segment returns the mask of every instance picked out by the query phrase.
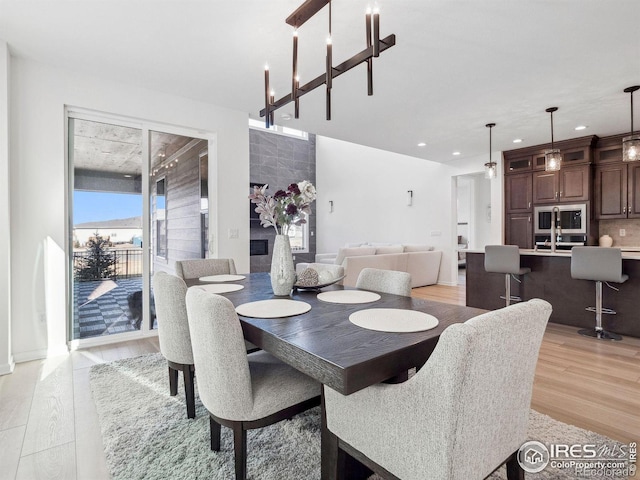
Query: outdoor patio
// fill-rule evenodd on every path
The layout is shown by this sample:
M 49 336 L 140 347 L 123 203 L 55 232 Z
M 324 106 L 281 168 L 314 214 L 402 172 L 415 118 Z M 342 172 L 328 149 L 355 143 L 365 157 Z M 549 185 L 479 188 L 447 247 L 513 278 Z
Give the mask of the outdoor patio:
M 142 276 L 126 279 L 74 282 L 74 308 L 73 339 L 79 339 L 137 330 L 140 326 L 136 324 L 141 317 L 141 308 Z M 152 316 L 155 328 L 155 316 L 152 309 Z

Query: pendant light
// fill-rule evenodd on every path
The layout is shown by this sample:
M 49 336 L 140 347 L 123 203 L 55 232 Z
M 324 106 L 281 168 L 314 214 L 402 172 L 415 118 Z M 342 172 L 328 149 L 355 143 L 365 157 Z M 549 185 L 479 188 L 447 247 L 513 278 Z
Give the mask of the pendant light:
M 556 171 L 560 170 L 562 161 L 562 156 L 559 149 L 554 148 L 554 141 L 553 118 L 553 113 L 559 109 L 556 107 L 551 107 L 546 109 L 546 112 L 550 113 L 551 121 L 551 149 L 545 150 L 545 171 Z
M 489 162 L 484 164 L 485 170 L 485 178 L 492 179 L 497 177 L 497 163 L 492 161 L 492 128 L 497 124 L 493 123 L 486 124 L 486 126 L 489 130 Z
M 624 93 L 630 93 L 631 117 L 631 132 L 629 136 L 623 138 L 623 155 L 622 160 L 625 162 L 640 161 L 640 134 L 634 134 L 633 125 L 633 92 L 640 89 L 640 86 L 633 86 L 624 89 Z

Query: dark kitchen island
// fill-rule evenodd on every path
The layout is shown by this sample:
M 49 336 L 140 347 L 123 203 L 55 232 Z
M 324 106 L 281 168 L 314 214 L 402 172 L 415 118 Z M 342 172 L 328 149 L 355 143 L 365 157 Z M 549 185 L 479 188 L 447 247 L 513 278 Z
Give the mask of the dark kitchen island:
M 522 284 L 512 279 L 511 287 L 513 295 L 519 295 L 524 300 L 540 297 L 553 305 L 553 312 L 549 322 L 574 326 L 578 328 L 590 328 L 595 326 L 595 313 L 586 311 L 584 307 L 595 306 L 595 282 L 583 280 L 575 280 L 571 278 L 571 251 L 563 252 L 523 250 L 521 252 L 521 266 L 531 268 L 531 272 L 521 277 Z M 640 337 L 640 252 L 623 252 L 623 272 L 630 277 L 624 284 L 611 284 L 620 290 L 614 291 L 603 284 L 603 306 L 615 310 L 617 315 L 603 315 L 603 325 L 605 329 L 619 334 Z M 466 306 L 492 310 L 504 307 L 505 301 L 499 297 L 505 295 L 504 274 L 488 273 L 484 271 L 484 251 L 466 251 Z

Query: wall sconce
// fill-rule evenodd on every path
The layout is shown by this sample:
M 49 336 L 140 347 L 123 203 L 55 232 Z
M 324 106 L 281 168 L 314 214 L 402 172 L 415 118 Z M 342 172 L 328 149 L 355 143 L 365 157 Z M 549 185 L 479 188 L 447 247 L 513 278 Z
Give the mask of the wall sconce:
M 333 207 L 334 202 L 333 201 L 329 201 L 329 213 L 333 213 L 334 209 L 334 205 Z
M 408 190 L 407 193 L 407 204 L 408 206 L 412 206 L 413 196 L 413 190 Z

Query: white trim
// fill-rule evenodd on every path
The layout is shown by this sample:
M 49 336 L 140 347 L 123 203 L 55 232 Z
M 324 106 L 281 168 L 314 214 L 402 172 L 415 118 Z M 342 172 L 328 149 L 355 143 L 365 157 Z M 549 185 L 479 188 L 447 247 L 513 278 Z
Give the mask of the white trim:
M 145 332 L 138 331 L 128 332 L 105 336 L 100 336 L 74 340 L 68 342 L 69 351 L 74 351 L 83 348 L 88 348 L 98 346 L 109 345 L 134 340 L 139 340 L 149 338 L 153 338 L 158 336 L 157 330 L 149 330 Z
M 10 362 L 6 364 L 0 365 L 0 375 L 5 375 L 13 373 L 15 367 L 15 363 L 13 357 L 10 357 Z
M 439 281 L 438 280 L 437 285 L 450 286 L 458 286 L 457 280 L 452 282 Z
M 140 129 L 142 137 L 142 179 L 150 179 L 149 139 L 152 131 L 184 136 L 199 140 L 207 141 L 210 178 L 212 173 L 217 171 L 217 164 L 211 163 L 217 160 L 217 133 L 200 130 L 104 112 L 66 105 L 65 110 L 65 127 L 68 131 L 69 118 L 100 122 Z M 157 330 L 152 330 L 146 320 L 142 322 L 140 331 L 116 333 L 107 336 L 82 339 L 72 339 L 72 328 L 73 302 L 71 288 L 70 267 L 66 271 L 67 307 L 66 315 L 67 321 L 67 340 L 70 348 L 75 349 L 98 345 L 105 345 L 122 341 L 157 336 Z M 150 189 L 149 181 L 142 181 L 143 213 L 143 314 L 143 319 L 148 319 L 150 314 L 150 240 Z M 69 162 L 69 132 L 65 131 L 67 136 L 65 144 L 67 159 L 67 184 L 66 209 L 68 219 L 66 237 L 65 254 L 70 258 L 70 235 L 73 230 L 72 215 L 71 186 L 73 171 Z M 217 240 L 214 236 L 212 221 L 217 223 L 217 214 L 213 216 L 210 208 L 209 213 L 209 257 L 212 252 L 211 245 L 217 253 Z M 213 189 L 216 184 L 209 181 L 209 199 L 213 197 Z M 45 358 L 47 354 L 36 358 Z
M 45 349 L 41 349 L 22 352 L 14 354 L 13 358 L 15 363 L 21 363 L 29 361 L 46 359 L 46 358 L 64 355 L 69 355 L 69 347 L 65 344 L 61 344 Z

